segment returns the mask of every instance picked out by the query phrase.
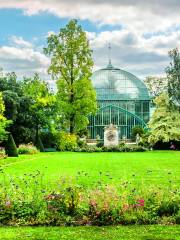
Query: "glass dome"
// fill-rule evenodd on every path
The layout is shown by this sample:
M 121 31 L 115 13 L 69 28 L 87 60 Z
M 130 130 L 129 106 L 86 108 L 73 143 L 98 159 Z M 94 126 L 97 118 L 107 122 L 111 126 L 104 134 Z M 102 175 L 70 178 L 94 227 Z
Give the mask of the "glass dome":
M 92 76 L 92 82 L 94 87 L 95 87 L 97 95 L 97 100 L 149 100 L 150 98 L 149 93 L 144 83 L 138 78 L 134 75 L 126 71 L 116 68 L 113 67 L 111 63 L 109 63 L 109 65 L 105 68 L 94 72 Z

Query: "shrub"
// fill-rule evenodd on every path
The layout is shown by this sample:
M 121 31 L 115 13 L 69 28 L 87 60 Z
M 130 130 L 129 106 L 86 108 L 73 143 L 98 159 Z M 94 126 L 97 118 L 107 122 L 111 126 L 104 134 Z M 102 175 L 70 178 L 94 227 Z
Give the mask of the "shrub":
M 35 154 L 39 153 L 38 149 L 32 144 L 21 144 L 18 149 L 18 153 L 21 154 Z
M 77 142 L 78 147 L 83 148 L 87 146 L 87 144 L 85 140 L 78 139 Z
M 73 151 L 77 146 L 77 138 L 75 134 L 71 134 L 62 131 L 57 134 L 56 139 L 57 149 L 60 151 Z
M 104 143 L 99 141 L 96 145 L 96 147 L 100 147 L 100 148 L 104 146 Z
M 6 154 L 10 157 L 18 157 L 18 151 L 12 135 L 13 134 L 9 134 L 8 137 L 8 138 L 5 144 L 5 150 Z
M 147 149 L 141 146 L 133 146 L 123 145 L 123 144 L 119 146 L 111 146 L 105 147 L 107 146 L 100 147 L 89 145 L 86 146 L 81 148 L 79 147 L 77 147 L 73 149 L 76 152 L 92 152 L 90 153 L 97 152 L 142 152 L 147 151 Z
M 4 148 L 0 148 L 0 160 L 3 159 L 5 159 L 7 156 L 5 152 L 5 149 Z
M 125 145 L 122 145 L 118 146 L 113 146 L 105 147 L 105 145 L 102 149 L 103 152 L 142 152 L 147 151 L 147 149 L 141 146 L 131 146 Z
M 136 126 L 132 128 L 132 139 L 135 140 L 136 139 L 136 135 L 139 134 L 139 136 L 142 136 L 144 133 L 144 129 L 140 126 Z
M 82 147 L 83 148 L 78 147 L 73 150 L 76 152 L 87 152 L 91 153 L 96 152 L 102 152 L 102 148 L 96 147 L 97 146 L 92 146 L 86 145 L 88 146 Z

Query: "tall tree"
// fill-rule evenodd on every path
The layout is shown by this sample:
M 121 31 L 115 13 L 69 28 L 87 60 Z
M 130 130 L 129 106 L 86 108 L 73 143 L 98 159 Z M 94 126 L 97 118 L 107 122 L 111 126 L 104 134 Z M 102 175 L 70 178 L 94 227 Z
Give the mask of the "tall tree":
M 154 101 L 156 105 L 156 109 L 149 123 L 150 131 L 149 142 L 153 145 L 158 142 L 168 142 L 173 140 L 178 141 L 180 141 L 180 113 L 170 108 L 170 104 L 169 97 L 167 93 L 163 93 L 154 100 Z
M 52 75 L 53 79 L 57 80 L 57 97 L 59 108 L 59 121 L 62 127 L 67 130 L 68 129 L 70 133 L 76 133 L 83 129 L 87 128 L 88 122 L 88 115 L 96 112 L 97 105 L 96 104 L 96 94 L 91 82 L 90 78 L 92 74 L 93 61 L 92 60 L 92 51 L 90 50 L 89 43 L 87 39 L 86 34 L 78 24 L 76 20 L 71 20 L 66 27 L 61 29 L 57 35 L 53 34 L 48 37 L 48 46 L 44 50 L 47 55 L 51 57 L 51 64 L 49 68 L 49 73 Z
M 169 55 L 172 61 L 171 62 L 169 68 L 168 66 L 166 70 L 168 81 L 168 91 L 170 99 L 172 105 L 180 111 L 180 53 L 178 49 L 176 48 L 169 52 Z

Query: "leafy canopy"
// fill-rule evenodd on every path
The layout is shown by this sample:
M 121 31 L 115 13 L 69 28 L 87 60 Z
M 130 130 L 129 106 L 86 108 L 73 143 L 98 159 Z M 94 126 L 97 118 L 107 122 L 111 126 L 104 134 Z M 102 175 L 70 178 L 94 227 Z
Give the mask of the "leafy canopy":
M 61 127 L 65 130 L 69 130 L 70 133 L 76 133 L 87 127 L 88 123 L 88 115 L 96 112 L 97 105 L 96 104 L 96 95 L 95 91 L 92 86 L 90 78 L 92 74 L 93 61 L 92 60 L 92 51 L 90 50 L 89 43 L 87 39 L 86 34 L 78 24 L 76 20 L 71 20 L 66 27 L 61 29 L 57 35 L 53 34 L 48 37 L 48 46 L 44 49 L 45 53 L 51 57 L 51 64 L 49 68 L 49 72 L 53 78 L 57 80 L 57 90 L 58 112 L 59 114 L 58 121 Z
M 146 77 L 145 81 L 144 81 L 147 87 L 153 98 L 158 96 L 163 92 L 167 90 L 167 78 L 163 77 L 159 77 L 150 76 Z
M 41 80 L 38 75 L 39 74 L 35 74 L 33 78 L 25 78 L 22 84 L 22 88 L 24 95 L 30 99 L 31 101 L 30 109 L 30 113 L 32 117 L 32 120 L 34 125 L 34 129 L 39 130 L 39 128 L 47 127 L 50 123 L 53 116 L 53 105 L 55 101 L 55 97 L 54 96 L 50 91 L 46 82 L 42 81 Z
M 0 142 L 4 140 L 7 134 L 6 129 L 6 128 L 10 123 L 11 122 L 7 120 L 4 115 L 5 109 L 4 101 L 3 100 L 2 94 L 0 91 Z
M 178 141 L 180 140 L 180 113 L 177 111 L 173 111 L 175 110 L 170 107 L 170 102 L 169 97 L 167 93 L 162 93 L 161 95 L 157 97 L 154 101 L 156 105 L 156 109 L 149 123 L 150 131 L 150 135 L 148 141 L 153 145 L 157 142 L 161 141 L 162 142 L 168 142 L 173 140 Z

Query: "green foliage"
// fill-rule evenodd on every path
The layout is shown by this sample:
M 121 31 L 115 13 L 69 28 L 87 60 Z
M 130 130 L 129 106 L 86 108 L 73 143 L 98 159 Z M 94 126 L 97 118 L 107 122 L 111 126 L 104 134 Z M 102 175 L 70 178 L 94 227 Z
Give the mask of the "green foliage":
M 6 129 L 10 123 L 11 122 L 7 120 L 4 115 L 5 109 L 5 107 L 4 102 L 2 97 L 2 93 L 0 93 L 0 142 L 6 139 L 6 135 L 7 135 Z
M 79 139 L 78 137 L 77 143 L 78 147 L 82 148 L 87 146 L 86 140 L 82 139 Z
M 87 39 L 86 33 L 82 30 L 81 26 L 78 25 L 76 20 L 71 20 L 66 27 L 61 29 L 57 35 L 53 34 L 48 37 L 48 47 L 44 49 L 46 54 L 51 57 L 51 64 L 49 68 L 49 72 L 53 78 L 57 80 L 57 85 L 58 91 L 57 95 L 58 111 L 58 115 L 57 122 L 64 131 L 68 129 L 70 133 L 78 133 L 82 130 L 86 128 L 88 124 L 88 115 L 96 112 L 97 105 L 96 102 L 96 94 L 91 82 L 90 78 L 92 74 L 93 61 L 92 60 L 92 52 L 89 47 L 89 43 Z
M 167 190 L 163 191 L 156 187 L 144 188 L 135 189 L 133 183 L 124 182 L 122 187 L 118 187 L 107 184 L 103 186 L 100 182 L 94 189 L 87 190 L 86 186 L 78 185 L 70 183 L 70 181 L 62 179 L 55 186 L 44 185 L 42 176 L 40 172 L 31 172 L 31 173 L 19 179 L 10 178 L 5 180 L 9 185 L 1 187 L 0 204 L 0 214 L 1 224 L 6 225 L 13 225 L 17 226 L 26 225 L 42 225 L 61 226 L 96 225 L 96 226 L 121 224 L 126 225 L 131 224 L 156 224 L 163 223 L 165 217 L 169 224 L 176 224 L 179 213 L 179 195 L 175 188 L 169 186 Z
M 19 144 L 18 153 L 21 154 L 30 154 L 30 155 L 39 153 L 39 152 L 36 147 L 32 144 L 21 144 L 20 146 Z
M 6 154 L 10 157 L 18 157 L 18 151 L 12 135 L 11 132 L 9 135 L 8 133 L 8 138 L 5 144 L 5 148 Z
M 41 132 L 40 135 L 42 141 L 45 148 L 55 148 L 56 146 L 56 134 L 55 132 L 45 131 L 46 132 Z
M 3 72 L 0 76 L 0 91 L 2 91 L 3 98 L 5 105 L 5 111 L 4 113 L 6 118 L 12 121 L 12 123 L 7 130 L 12 133 L 14 137 L 16 144 L 18 145 L 22 143 L 28 143 L 33 141 L 36 131 L 42 128 L 49 128 L 52 123 L 52 120 L 54 116 L 55 102 L 55 96 L 51 92 L 47 84 L 39 78 L 40 77 L 36 74 L 31 78 L 24 78 L 22 81 L 17 79 L 16 75 L 14 73 L 8 74 L 3 74 Z
M 5 152 L 5 150 L 6 149 L 2 148 L 0 150 L 0 160 L 7 158 L 7 156 Z
M 176 141 L 180 140 L 180 120 L 179 122 L 180 117 L 180 113 L 174 109 L 170 108 L 169 98 L 167 94 L 163 93 L 155 99 L 156 109 L 149 123 L 150 131 L 150 135 L 148 139 L 149 143 L 153 145 L 158 141 L 167 142 L 174 140 Z
M 172 60 L 169 67 L 166 70 L 168 81 L 168 92 L 170 99 L 171 104 L 180 111 L 180 54 L 178 49 L 176 48 L 169 52 L 169 55 Z
M 152 96 L 152 97 L 156 97 L 160 95 L 162 93 L 167 89 L 167 78 L 161 77 L 148 76 L 147 78 L 146 76 L 145 83 L 148 89 Z
M 41 138 L 38 132 L 37 131 L 35 138 L 35 142 L 34 143 L 37 148 L 40 152 L 44 152 L 45 151 L 44 148 L 43 144 L 41 140 Z
M 138 145 L 139 146 L 145 147 L 145 148 L 149 149 L 150 145 L 148 139 L 150 135 L 150 132 L 148 131 L 146 132 L 142 135 L 142 136 Z
M 57 149 L 60 151 L 73 151 L 77 146 L 77 136 L 74 134 L 67 133 L 62 131 L 58 132 L 60 133 L 57 133 L 56 139 Z
M 32 115 L 32 121 L 34 125 L 34 130 L 37 131 L 42 128 L 48 127 L 51 125 L 52 119 L 53 119 L 55 98 L 53 94 L 51 93 L 47 84 L 44 80 L 43 82 L 36 73 L 33 78 L 24 79 L 23 83 L 22 84 L 22 88 L 25 95 L 31 99 L 32 103 L 30 107 L 31 117 Z
M 132 128 L 132 137 L 135 141 L 136 138 L 136 136 L 138 133 L 140 137 L 145 133 L 143 128 L 140 126 L 136 126 Z
M 3 100 L 5 103 L 5 114 L 6 118 L 10 120 L 15 121 L 17 117 L 19 105 L 19 98 L 17 94 L 18 93 L 16 93 L 8 90 L 3 92 Z
M 89 145 L 86 145 L 86 146 L 74 148 L 74 151 L 77 152 L 92 152 L 90 153 L 97 152 L 144 152 L 148 150 L 144 147 L 140 146 L 130 146 L 126 145 L 112 146 L 107 147 L 103 146 L 101 147 Z

